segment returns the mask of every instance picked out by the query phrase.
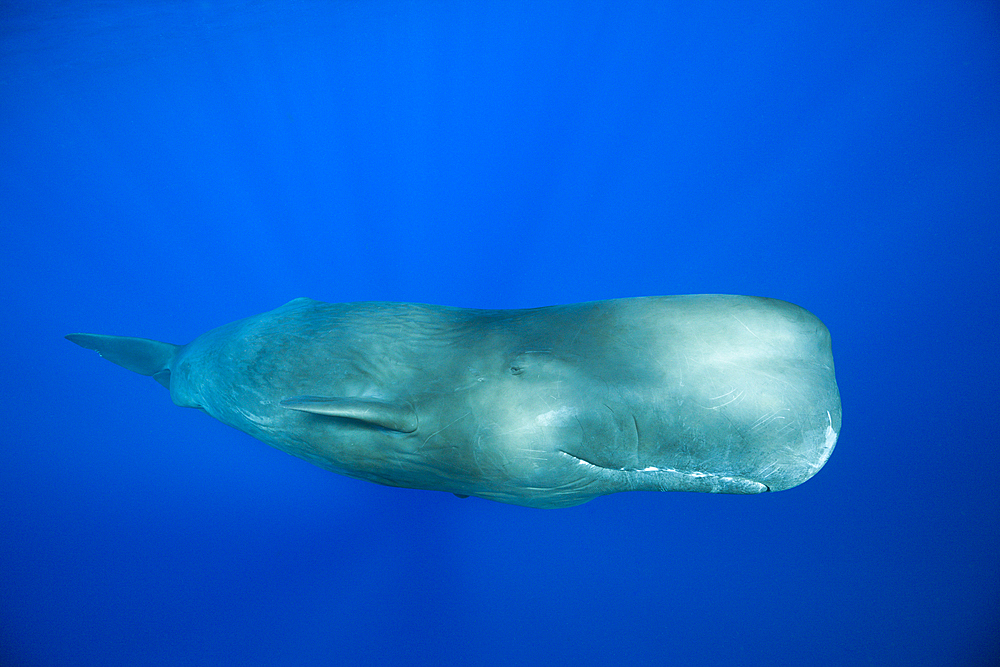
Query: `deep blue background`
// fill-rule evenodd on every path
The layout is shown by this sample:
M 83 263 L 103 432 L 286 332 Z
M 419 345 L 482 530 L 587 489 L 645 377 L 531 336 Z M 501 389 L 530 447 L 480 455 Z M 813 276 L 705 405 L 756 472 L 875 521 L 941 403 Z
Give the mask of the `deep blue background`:
M 1000 651 L 1000 419 L 997 351 L 1000 302 L 1000 25 L 996 2 L 887 0 L 811 2 L 3 2 L 0 7 L 0 270 L 3 354 L 0 483 L 0 665 L 889 665 L 990 665 Z M 182 343 L 215 326 L 306 296 L 331 301 L 398 300 L 476 307 L 527 307 L 605 298 L 674 293 L 738 293 L 782 298 L 813 310 L 831 329 L 844 410 L 842 437 L 827 467 L 801 488 L 754 497 L 640 493 L 612 495 L 569 510 L 534 510 L 438 493 L 381 487 L 332 475 L 171 402 L 165 390 L 61 339 L 74 330 L 135 335 Z

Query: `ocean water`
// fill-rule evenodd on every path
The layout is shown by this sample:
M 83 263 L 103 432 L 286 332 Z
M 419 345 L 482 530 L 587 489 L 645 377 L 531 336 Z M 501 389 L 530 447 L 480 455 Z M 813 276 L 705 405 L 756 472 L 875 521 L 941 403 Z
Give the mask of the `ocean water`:
M 0 3 L 0 271 L 4 347 L 0 431 L 0 664 L 5 666 L 264 665 L 992 665 L 1000 656 L 1000 455 L 997 346 L 1000 318 L 1000 14 L 994 1 L 705 2 L 204 1 L 10 2 Z M 844 414 L 842 436 L 826 468 L 797 489 L 755 496 L 660 493 L 616 493 L 567 510 L 539 510 L 360 482 L 323 471 L 193 411 L 176 407 L 159 384 L 107 363 L 61 337 L 75 331 L 141 336 L 183 344 L 215 326 L 306 296 L 327 301 L 408 301 L 483 308 L 519 308 L 630 296 L 687 293 L 751 294 L 790 300 L 817 314 L 831 329 Z

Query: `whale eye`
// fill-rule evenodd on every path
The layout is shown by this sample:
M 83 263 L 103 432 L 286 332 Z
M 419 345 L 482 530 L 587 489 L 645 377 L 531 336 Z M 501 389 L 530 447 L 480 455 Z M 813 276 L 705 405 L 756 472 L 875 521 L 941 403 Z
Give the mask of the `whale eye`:
M 553 357 L 550 350 L 528 350 L 518 353 L 510 362 L 509 369 L 510 375 L 520 375 L 530 369 L 540 369 L 553 360 Z

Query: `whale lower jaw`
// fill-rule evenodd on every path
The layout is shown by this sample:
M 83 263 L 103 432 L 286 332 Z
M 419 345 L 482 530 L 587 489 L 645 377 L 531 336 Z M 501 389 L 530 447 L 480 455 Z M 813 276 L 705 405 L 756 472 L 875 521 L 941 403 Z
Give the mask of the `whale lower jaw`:
M 594 464 L 568 452 L 561 451 L 561 453 L 575 460 L 579 466 L 587 466 L 589 471 L 604 478 L 611 477 L 631 490 L 676 491 L 684 491 L 737 494 L 755 494 L 771 491 L 768 485 L 747 478 L 695 471 L 687 471 L 670 468 L 650 466 L 642 469 L 616 468 L 608 468 Z

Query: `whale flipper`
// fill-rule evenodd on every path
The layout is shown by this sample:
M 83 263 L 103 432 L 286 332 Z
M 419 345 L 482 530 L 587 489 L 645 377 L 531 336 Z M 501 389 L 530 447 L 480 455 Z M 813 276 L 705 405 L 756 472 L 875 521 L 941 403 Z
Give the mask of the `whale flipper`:
M 280 405 L 290 409 L 328 416 L 347 418 L 369 423 L 390 430 L 405 433 L 411 433 L 417 430 L 417 416 L 413 407 L 407 404 L 395 403 L 369 398 L 350 398 L 311 396 L 298 396 L 280 401 Z
M 182 346 L 142 338 L 78 333 L 66 335 L 65 338 L 85 348 L 96 351 L 102 357 L 133 372 L 152 377 L 166 388 L 170 389 L 170 372 L 167 366 Z

